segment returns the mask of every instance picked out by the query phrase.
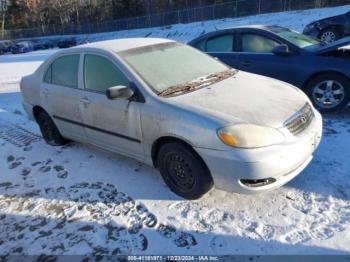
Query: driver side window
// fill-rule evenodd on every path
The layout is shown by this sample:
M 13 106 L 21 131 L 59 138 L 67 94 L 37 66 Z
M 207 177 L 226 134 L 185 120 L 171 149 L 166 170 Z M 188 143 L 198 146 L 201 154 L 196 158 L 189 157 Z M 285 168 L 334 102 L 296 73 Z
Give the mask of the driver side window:
M 84 66 L 84 77 L 85 89 L 101 93 L 105 93 L 108 88 L 115 86 L 125 86 L 129 87 L 129 81 L 124 75 L 116 66 L 116 65 L 106 58 L 96 55 L 85 55 Z
M 277 46 L 281 44 L 278 42 L 263 36 L 255 34 L 242 34 L 242 52 L 257 53 L 272 53 L 273 49 Z

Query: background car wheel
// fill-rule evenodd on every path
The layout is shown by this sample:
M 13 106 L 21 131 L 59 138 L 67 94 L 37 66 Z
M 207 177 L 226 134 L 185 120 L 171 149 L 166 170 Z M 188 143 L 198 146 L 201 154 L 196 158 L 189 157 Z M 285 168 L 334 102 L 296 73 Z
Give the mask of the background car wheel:
M 165 182 L 173 192 L 180 196 L 191 200 L 199 198 L 209 191 L 213 186 L 213 181 L 208 169 L 202 160 L 189 146 L 183 145 L 180 143 L 172 142 L 164 145 L 159 150 L 157 159 L 160 172 Z
M 56 146 L 60 146 L 66 144 L 68 141 L 64 138 L 61 135 L 58 129 L 55 124 L 51 118 L 46 112 L 42 111 L 37 115 L 37 122 L 39 125 L 42 135 L 44 139 L 49 145 Z
M 323 30 L 321 33 L 320 38 L 322 41 L 323 42 L 327 43 L 331 43 L 339 39 L 341 36 L 337 29 L 335 28 L 330 28 Z
M 350 81 L 346 78 L 338 74 L 328 73 L 316 77 L 309 82 L 307 86 L 307 93 L 317 109 L 322 112 L 327 113 L 337 111 L 342 109 L 349 103 L 350 99 Z

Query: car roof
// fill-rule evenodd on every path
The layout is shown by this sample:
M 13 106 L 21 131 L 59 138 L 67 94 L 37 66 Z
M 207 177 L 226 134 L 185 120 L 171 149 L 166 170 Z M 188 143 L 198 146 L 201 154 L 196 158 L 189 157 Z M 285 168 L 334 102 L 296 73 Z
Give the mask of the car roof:
M 287 28 L 275 25 L 241 25 L 243 26 L 238 26 L 228 27 L 214 31 L 209 32 L 198 37 L 190 41 L 189 44 L 192 45 L 197 43 L 202 40 L 207 39 L 220 34 L 222 33 L 226 33 L 231 31 L 243 29 L 252 30 L 260 30 L 271 33 L 272 34 L 276 34 L 273 29 L 289 29 Z
M 268 31 L 272 33 L 274 33 L 273 29 L 288 29 L 288 28 L 276 25 L 243 25 L 245 26 L 240 26 L 224 28 L 223 30 L 238 29 L 255 29 Z
M 104 41 L 97 42 L 85 44 L 75 47 L 76 48 L 95 48 L 112 51 L 115 52 L 119 52 L 142 47 L 159 44 L 166 43 L 174 42 L 174 41 L 166 39 L 158 38 L 128 38 L 124 39 L 120 39 Z
M 269 26 L 267 25 L 260 25 L 256 24 L 258 25 L 247 25 L 237 26 L 226 28 L 229 29 L 234 29 L 239 28 L 239 29 L 243 28 L 256 29 L 268 29 Z

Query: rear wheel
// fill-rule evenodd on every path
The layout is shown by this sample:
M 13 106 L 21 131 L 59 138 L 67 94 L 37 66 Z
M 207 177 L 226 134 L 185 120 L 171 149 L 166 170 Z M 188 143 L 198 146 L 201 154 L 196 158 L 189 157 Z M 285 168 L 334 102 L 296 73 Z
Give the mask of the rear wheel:
M 314 104 L 316 108 L 325 113 L 337 111 L 342 109 L 349 103 L 350 99 L 350 81 L 346 78 L 340 75 L 332 73 L 328 73 L 316 77 L 309 82 L 307 86 L 307 92 L 310 98 Z
M 62 136 L 59 131 L 57 127 L 51 118 L 45 111 L 40 111 L 42 112 L 39 112 L 36 118 L 41 131 L 42 135 L 44 139 L 49 145 L 56 146 L 60 146 L 66 144 L 68 141 L 64 138 Z
M 341 36 L 340 34 L 336 28 L 327 28 L 321 32 L 320 38 L 323 42 L 328 43 L 332 43 L 340 38 Z
M 213 186 L 213 181 L 208 169 L 200 157 L 188 146 L 173 141 L 162 146 L 159 151 L 157 159 L 160 172 L 165 182 L 173 192 L 180 196 L 191 200 L 199 198 L 209 191 Z

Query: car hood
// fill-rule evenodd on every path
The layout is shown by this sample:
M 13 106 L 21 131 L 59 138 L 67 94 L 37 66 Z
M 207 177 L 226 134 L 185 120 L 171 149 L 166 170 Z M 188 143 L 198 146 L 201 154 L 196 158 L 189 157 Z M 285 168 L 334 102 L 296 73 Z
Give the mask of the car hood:
M 324 46 L 321 46 L 317 51 L 318 54 L 323 54 L 329 52 L 335 51 L 339 49 L 349 49 L 350 51 L 350 37 L 345 37 L 347 38 L 344 38 L 334 42 L 335 43 L 328 44 Z
M 227 122 L 227 124 L 241 122 L 278 128 L 282 127 L 284 122 L 305 105 L 309 101 L 305 95 L 298 89 L 290 85 L 280 81 L 265 77 L 240 71 L 235 76 L 207 87 L 185 94 L 169 98 L 173 102 L 179 106 L 190 109 L 208 116 Z

